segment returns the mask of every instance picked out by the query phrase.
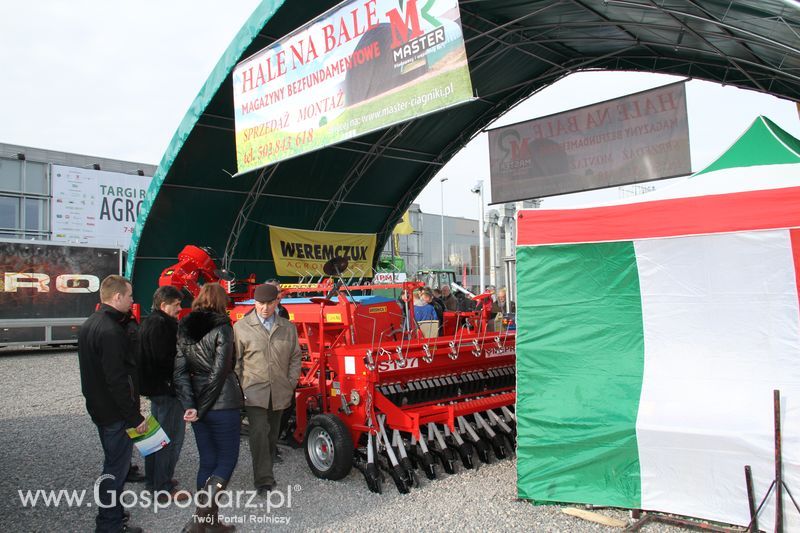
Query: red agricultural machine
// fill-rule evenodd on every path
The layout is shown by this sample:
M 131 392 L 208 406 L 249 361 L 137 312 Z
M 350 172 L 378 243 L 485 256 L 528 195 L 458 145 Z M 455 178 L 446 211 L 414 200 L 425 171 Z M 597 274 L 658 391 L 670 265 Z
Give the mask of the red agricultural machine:
M 301 376 L 296 390 L 293 437 L 302 444 L 309 467 L 317 477 L 335 480 L 345 477 L 355 465 L 363 474 L 370 490 L 381 493 L 385 474 L 389 475 L 402 494 L 419 484 L 417 469 L 432 480 L 442 471 L 449 474 L 513 455 L 516 435 L 515 403 L 515 331 L 494 331 L 489 294 L 474 297 L 484 304 L 475 312 L 445 312 L 441 324 L 419 324 L 414 321 L 411 293 L 421 282 L 380 285 L 364 284 L 344 285 L 340 274 L 347 268 L 344 260 L 336 258 L 324 266 L 328 277 L 312 284 L 286 286 L 282 301 L 298 331 L 303 357 Z M 230 316 L 233 321 L 240 319 L 254 307 L 255 275 L 243 280 L 232 280 L 217 267 L 207 250 L 187 245 L 179 256 L 179 263 L 164 270 L 159 281 L 196 294 L 203 282 L 219 281 L 231 296 Z M 402 295 L 400 301 L 370 294 L 373 289 L 398 289 Z

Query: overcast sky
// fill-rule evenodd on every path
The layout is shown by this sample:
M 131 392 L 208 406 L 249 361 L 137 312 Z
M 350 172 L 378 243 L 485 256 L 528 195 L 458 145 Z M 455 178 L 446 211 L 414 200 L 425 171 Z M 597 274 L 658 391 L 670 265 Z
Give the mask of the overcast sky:
M 134 2 L 113 2 L 98 0 L 4 0 L 0 28 L 0 126 L 0 142 L 148 163 L 157 164 L 178 125 L 220 56 L 260 0 L 138 0 Z M 796 136 L 800 136 L 800 125 L 795 104 L 765 95 L 693 80 L 687 87 L 687 93 L 693 170 L 700 169 L 725 150 L 760 113 L 765 115 Z M 559 112 L 667 83 L 679 78 L 635 73 L 586 73 L 574 75 L 544 90 L 502 117 L 495 126 Z M 446 215 L 477 218 L 478 200 L 469 190 L 479 178 L 486 180 L 488 201 L 488 148 L 485 134 L 479 136 L 443 169 Z M 440 213 L 440 184 L 437 176 L 418 198 L 424 212 Z M 545 208 L 587 202 L 586 196 L 546 199 Z M 617 191 L 591 195 L 588 201 L 619 196 Z

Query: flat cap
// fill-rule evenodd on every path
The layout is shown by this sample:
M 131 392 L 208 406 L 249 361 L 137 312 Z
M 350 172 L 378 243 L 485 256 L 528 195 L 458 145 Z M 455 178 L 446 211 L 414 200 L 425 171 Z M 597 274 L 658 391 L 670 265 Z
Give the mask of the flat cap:
M 277 298 L 279 294 L 279 290 L 274 285 L 268 284 L 263 284 L 258 286 L 255 290 L 254 295 L 255 300 L 260 303 L 267 303 L 272 301 Z

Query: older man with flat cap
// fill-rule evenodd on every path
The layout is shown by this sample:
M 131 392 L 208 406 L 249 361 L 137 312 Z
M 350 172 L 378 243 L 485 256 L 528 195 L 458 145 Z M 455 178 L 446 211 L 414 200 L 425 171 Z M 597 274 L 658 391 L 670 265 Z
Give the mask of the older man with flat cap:
M 255 289 L 255 309 L 234 325 L 238 363 L 236 367 L 245 396 L 245 408 L 249 422 L 249 440 L 253 464 L 254 484 L 260 495 L 267 493 L 275 487 L 275 479 L 273 471 L 273 458 L 276 451 L 282 411 L 290 406 L 301 369 L 301 354 L 296 327 L 288 320 L 275 313 L 278 303 L 279 290 L 272 284 L 262 284 Z

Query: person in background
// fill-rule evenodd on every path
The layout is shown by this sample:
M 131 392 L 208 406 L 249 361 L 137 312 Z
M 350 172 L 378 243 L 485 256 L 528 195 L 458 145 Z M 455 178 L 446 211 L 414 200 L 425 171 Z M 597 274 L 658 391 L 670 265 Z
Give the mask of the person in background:
M 432 291 L 433 297 L 430 303 L 434 307 L 439 325 L 439 332 L 441 335 L 445 308 L 444 303 L 442 298 L 442 294 L 440 289 L 433 289 Z
M 301 351 L 298 340 L 297 328 L 288 320 L 278 316 L 276 312 L 279 299 L 278 287 L 270 284 L 264 284 L 257 287 L 254 294 L 256 312 L 248 314 L 234 325 L 238 361 L 236 367 L 246 397 L 245 406 L 249 423 L 249 441 L 253 464 L 254 486 L 260 495 L 266 495 L 274 488 L 276 483 L 273 469 L 282 412 L 290 406 L 301 371 Z
M 497 298 L 493 306 L 493 313 L 504 313 L 508 312 L 515 313 L 516 311 L 516 307 L 515 302 L 511 301 L 507 312 L 506 306 L 507 300 L 507 290 L 504 286 L 497 291 L 496 298 Z
M 238 461 L 240 442 L 240 410 L 243 404 L 243 395 L 234 368 L 235 363 L 233 330 L 226 312 L 228 296 L 218 283 L 205 283 L 192 304 L 192 311 L 178 324 L 177 347 L 173 379 L 176 394 L 185 410 L 184 420 L 191 422 L 200 458 L 196 482 L 198 491 L 195 514 L 186 525 L 183 531 L 230 531 L 235 528 L 221 523 L 218 514 L 218 495 L 226 488 Z
M 415 290 L 414 307 L 414 318 L 416 322 L 431 320 L 438 320 L 438 318 L 434 307 L 431 303 L 433 300 L 433 291 L 428 287 L 423 287 Z
M 168 493 L 178 501 L 184 501 L 190 497 L 186 491 L 177 491 L 176 487 L 177 483 L 173 478 L 183 443 L 185 430 L 184 411 L 180 401 L 176 398 L 172 382 L 177 348 L 178 317 L 181 307 L 182 293 L 174 286 L 161 286 L 153 294 L 151 314 L 143 320 L 140 329 L 140 357 L 139 361 L 140 393 L 150 398 L 151 404 L 151 413 L 160 424 L 170 439 L 168 446 L 145 457 L 145 477 L 146 489 L 157 493 L 162 504 Z
M 86 409 L 97 427 L 104 455 L 103 478 L 97 489 L 100 499 L 96 521 L 96 532 L 114 532 L 123 531 L 138 533 L 143 529 L 125 523 L 125 514 L 120 498 L 130 466 L 133 442 L 125 430 L 132 428 L 142 434 L 147 428 L 146 420 L 140 412 L 134 348 L 128 335 L 126 319 L 133 303 L 131 283 L 121 276 L 111 275 L 104 279 L 100 287 L 101 306 L 81 326 L 78 339 L 78 354 L 82 392 L 86 400 Z
M 442 285 L 441 289 L 442 299 L 444 306 L 446 311 L 458 311 L 458 302 L 456 298 L 452 293 L 449 285 Z

